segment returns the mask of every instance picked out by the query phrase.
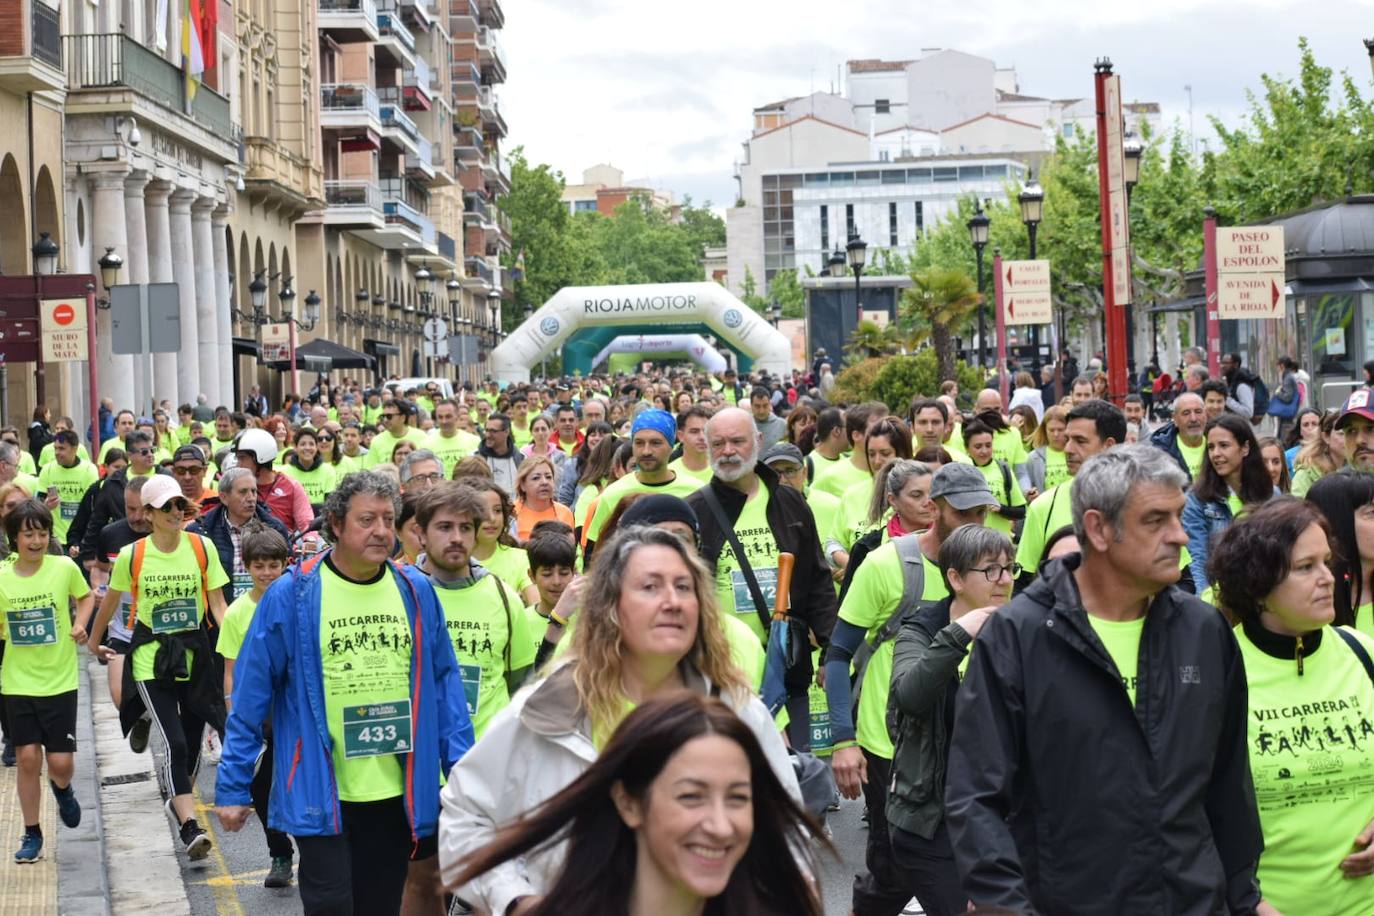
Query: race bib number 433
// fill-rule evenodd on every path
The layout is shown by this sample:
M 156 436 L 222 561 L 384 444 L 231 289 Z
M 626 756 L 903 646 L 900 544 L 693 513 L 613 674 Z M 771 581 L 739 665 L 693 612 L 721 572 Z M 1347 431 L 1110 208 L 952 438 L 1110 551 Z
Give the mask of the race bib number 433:
M 343 707 L 343 730 L 345 759 L 391 754 L 410 753 L 413 743 L 410 700 L 403 700 L 394 702 Z
M 55 644 L 57 640 L 55 608 L 50 606 L 38 608 L 10 610 L 7 615 L 10 642 L 17 646 L 31 646 Z

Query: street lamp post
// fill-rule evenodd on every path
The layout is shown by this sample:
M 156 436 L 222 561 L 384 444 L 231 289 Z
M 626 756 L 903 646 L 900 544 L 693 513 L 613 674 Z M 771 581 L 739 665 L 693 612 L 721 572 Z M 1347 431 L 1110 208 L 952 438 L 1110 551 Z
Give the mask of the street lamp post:
M 986 367 L 986 299 L 983 295 L 985 286 L 983 262 L 984 250 L 988 242 L 990 220 L 983 210 L 981 202 L 975 199 L 975 213 L 966 223 L 975 252 L 977 288 L 980 295 L 978 314 L 978 363 L 980 367 Z
M 501 294 L 497 289 L 493 289 L 488 292 L 487 298 L 491 321 L 490 325 L 491 345 L 488 349 L 488 359 L 498 343 L 497 331 L 500 329 L 499 318 Z M 487 370 L 490 375 L 490 363 Z
M 1139 180 L 1141 161 L 1145 146 L 1135 134 L 1127 134 L 1123 142 L 1123 176 L 1126 192 L 1126 214 L 1128 247 L 1128 257 L 1133 257 L 1133 246 L 1130 242 L 1130 228 L 1132 192 Z M 1134 334 L 1133 329 L 1127 336 L 1128 363 L 1134 365 Z M 1132 311 L 1127 313 L 1128 319 L 1134 313 Z
M 1035 260 L 1037 256 L 1037 230 L 1043 214 L 1044 190 L 1031 173 L 1018 196 L 1022 219 L 1027 228 L 1029 245 L 1029 260 Z M 1032 360 L 1032 371 L 1035 375 L 1038 383 L 1040 364 L 1040 325 L 1032 325 L 1030 331 L 1033 351 Z
M 863 318 L 863 312 L 861 296 L 861 277 L 865 267 L 866 259 L 866 244 L 856 233 L 850 237 L 846 246 L 846 258 L 848 266 L 852 270 L 855 279 L 856 317 L 855 332 Z
M 422 313 L 427 318 L 433 318 L 432 302 L 433 296 L 432 287 L 434 276 L 427 266 L 423 265 L 415 272 L 415 279 L 418 295 L 420 299 Z M 434 357 L 426 354 L 425 358 L 426 376 L 434 377 Z M 426 339 L 424 343 L 434 345 L 433 349 L 437 352 L 437 339 L 433 341 Z M 426 349 L 430 349 L 427 345 Z
M 1363 39 L 1364 43 L 1369 54 L 1371 67 L 1371 71 L 1374 72 L 1374 39 Z
M 41 304 L 43 297 L 43 277 L 53 275 L 56 271 L 60 248 L 47 232 L 42 232 L 37 242 L 32 246 L 31 251 L 34 268 L 37 297 Z M 37 404 L 43 405 L 46 400 L 45 368 L 40 347 L 35 364 L 35 392 Z

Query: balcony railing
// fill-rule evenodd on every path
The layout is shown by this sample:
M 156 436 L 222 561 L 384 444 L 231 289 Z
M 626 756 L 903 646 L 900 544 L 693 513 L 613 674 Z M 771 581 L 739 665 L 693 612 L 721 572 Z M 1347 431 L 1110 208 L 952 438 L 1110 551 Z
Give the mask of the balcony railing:
M 459 85 L 468 84 L 478 85 L 481 80 L 479 68 L 472 61 L 455 61 L 452 66 L 452 79 L 456 89 Z
M 399 198 L 383 198 L 383 210 L 387 224 L 400 226 L 411 230 L 418 234 L 426 244 L 432 245 L 436 243 L 436 230 L 431 220 L 414 207 Z
M 383 126 L 399 129 L 411 139 L 418 142 L 420 135 L 417 124 L 404 113 L 398 104 L 388 104 L 380 106 L 380 116 Z
M 321 106 L 324 111 L 345 111 L 352 110 L 369 114 L 374 117 L 379 117 L 379 106 L 377 93 L 368 85 L 356 83 L 334 83 L 332 84 L 323 84 L 321 88 L 322 97 Z
M 395 12 L 378 12 L 377 17 L 378 30 L 383 40 L 389 37 L 394 37 L 413 54 L 416 46 L 414 36 Z
M 437 232 L 436 238 L 437 242 L 437 247 L 440 255 L 450 261 L 456 261 L 457 253 L 455 240 L 450 236 L 442 232 Z
M 418 155 L 405 155 L 405 166 L 407 171 L 418 171 L 429 177 L 433 177 L 433 143 L 422 135 L 417 142 Z
M 467 257 L 465 261 L 465 274 L 469 277 L 482 279 L 489 285 L 495 286 L 495 279 L 493 270 L 485 259 L 477 257 Z
M 29 5 L 31 12 L 31 56 L 58 69 L 62 69 L 62 37 L 60 33 L 60 20 L 58 11 L 37 0 L 30 0 Z
M 375 183 L 369 180 L 328 180 L 324 182 L 326 205 L 331 206 L 364 207 L 380 212 L 382 208 L 381 192 Z
M 126 87 L 170 110 L 188 117 L 227 142 L 232 142 L 234 131 L 228 99 L 202 84 L 188 106 L 186 100 L 185 76 L 183 71 L 128 36 L 118 33 L 62 35 L 62 52 L 60 56 L 65 62 L 69 90 Z
M 416 57 L 414 68 L 404 69 L 403 74 L 403 85 L 407 87 L 418 87 L 428 95 L 434 95 L 432 72 L 427 62 L 421 57 Z

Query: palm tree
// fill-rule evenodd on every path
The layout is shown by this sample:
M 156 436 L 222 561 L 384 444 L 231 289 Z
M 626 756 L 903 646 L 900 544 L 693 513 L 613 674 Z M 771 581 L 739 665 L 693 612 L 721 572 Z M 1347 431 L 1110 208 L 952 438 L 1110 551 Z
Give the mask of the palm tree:
M 893 345 L 892 328 L 885 328 L 872 320 L 862 320 L 852 333 L 844 349 L 855 361 L 875 357 L 890 351 Z
M 972 315 L 982 300 L 973 279 L 962 271 L 942 268 L 931 268 L 910 274 L 913 286 L 903 292 L 899 308 L 899 322 L 910 338 L 923 338 L 927 331 L 936 352 L 938 370 L 941 380 L 955 378 L 955 356 L 953 348 L 953 331 Z

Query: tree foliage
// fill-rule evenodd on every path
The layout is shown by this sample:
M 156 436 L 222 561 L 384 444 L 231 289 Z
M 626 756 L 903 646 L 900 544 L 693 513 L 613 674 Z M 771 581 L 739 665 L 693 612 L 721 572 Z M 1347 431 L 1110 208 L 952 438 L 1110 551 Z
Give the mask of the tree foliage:
M 953 339 L 955 330 L 974 314 L 983 297 L 979 294 L 973 280 L 965 273 L 957 269 L 933 267 L 914 271 L 911 275 L 912 286 L 903 291 L 898 311 L 898 326 L 906 336 L 910 349 L 915 349 L 918 341 L 929 339 L 935 352 L 936 363 L 944 378 L 953 378 L 955 358 Z
M 927 348 L 914 355 L 906 356 L 869 358 L 844 369 L 837 377 L 832 399 L 837 402 L 856 403 L 867 400 L 882 400 L 895 414 L 904 415 L 916 395 L 933 396 L 938 393 L 940 381 L 949 378 L 957 379 L 962 390 L 976 391 L 983 385 L 977 369 L 957 360 L 949 374 L 940 371 L 934 349 Z

